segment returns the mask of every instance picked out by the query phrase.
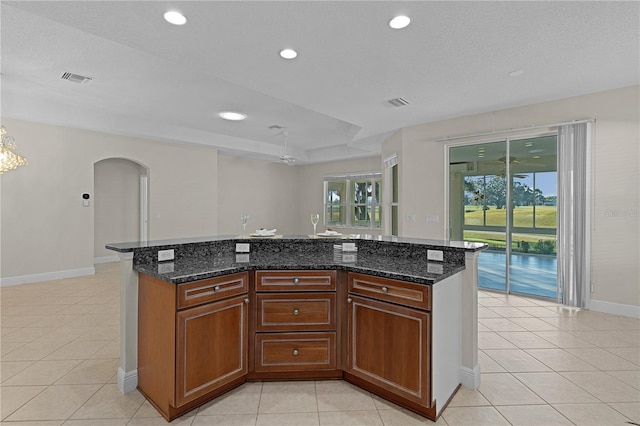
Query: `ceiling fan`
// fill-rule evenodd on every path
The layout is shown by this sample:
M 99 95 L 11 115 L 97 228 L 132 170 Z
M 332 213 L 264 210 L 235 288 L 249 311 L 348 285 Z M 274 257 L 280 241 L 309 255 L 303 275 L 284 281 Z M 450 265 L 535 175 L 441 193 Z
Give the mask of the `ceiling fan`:
M 290 166 L 295 164 L 296 160 L 294 157 L 287 154 L 287 137 L 289 133 L 288 131 L 284 130 L 280 132 L 284 137 L 284 148 L 283 153 L 279 158 L 280 162 L 290 165 Z
M 507 160 L 506 153 L 502 153 L 504 155 L 497 159 L 500 163 L 504 164 L 503 170 L 499 173 L 498 172 L 498 176 L 500 176 L 504 178 L 506 175 L 506 164 Z M 519 164 L 520 162 L 517 157 L 511 156 L 510 155 L 508 160 L 510 166 Z M 520 174 L 516 174 L 512 172 L 512 177 L 522 179 L 527 177 L 527 175 Z

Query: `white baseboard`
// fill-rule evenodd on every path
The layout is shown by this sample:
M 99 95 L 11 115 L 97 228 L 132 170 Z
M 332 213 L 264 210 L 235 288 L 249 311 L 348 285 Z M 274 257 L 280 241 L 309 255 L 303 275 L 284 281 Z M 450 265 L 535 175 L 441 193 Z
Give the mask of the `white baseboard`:
M 121 259 L 120 258 L 117 254 L 115 255 L 96 257 L 94 259 L 94 264 L 99 264 L 106 263 L 117 262 Z
M 479 363 L 472 369 L 461 366 L 460 369 L 460 378 L 462 386 L 470 389 L 475 390 L 479 387 L 481 379 L 481 373 Z
M 136 390 L 138 381 L 138 374 L 137 369 L 132 371 L 126 372 L 120 367 L 117 372 L 117 385 L 121 392 L 125 394 Z
M 0 285 L 1 287 L 18 285 L 23 284 L 54 280 L 90 275 L 95 275 L 95 267 L 85 268 L 68 270 L 58 271 L 36 274 L 11 277 L 0 278 Z
M 612 314 L 636 318 L 640 318 L 640 306 L 632 305 L 621 304 L 617 303 L 591 299 L 589 305 L 589 309 L 595 311 Z

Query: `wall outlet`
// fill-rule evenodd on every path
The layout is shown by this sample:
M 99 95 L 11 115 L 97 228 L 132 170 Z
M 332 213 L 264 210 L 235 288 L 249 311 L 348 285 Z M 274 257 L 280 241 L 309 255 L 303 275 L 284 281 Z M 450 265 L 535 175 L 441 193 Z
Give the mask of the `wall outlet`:
M 427 253 L 427 258 L 428 260 L 437 261 L 443 261 L 443 251 L 439 250 L 428 250 Z
M 416 220 L 416 215 L 414 214 L 408 214 L 407 217 L 407 222 L 415 222 Z
M 170 249 L 166 250 L 159 250 L 158 253 L 158 261 L 163 261 L 174 260 L 175 256 L 174 249 Z
M 356 243 L 347 243 L 343 242 L 342 245 L 342 251 L 348 252 L 352 252 L 357 250 L 356 245 Z
M 172 262 L 168 263 L 158 264 L 158 273 L 162 274 L 165 273 L 170 273 L 174 272 L 174 264 L 175 263 Z
M 342 262 L 349 263 L 357 262 L 356 261 L 356 254 L 343 254 L 342 258 Z
M 249 253 L 250 251 L 250 244 L 248 243 L 236 243 L 236 253 Z
M 439 274 L 443 274 L 444 270 L 443 268 L 443 264 L 435 263 L 428 263 L 427 266 L 427 272 L 430 273 Z
M 250 254 L 248 253 L 240 253 L 235 256 L 236 263 L 248 263 L 250 260 Z
M 439 223 L 439 216 L 437 215 L 427 215 L 426 218 L 426 222 L 429 223 Z

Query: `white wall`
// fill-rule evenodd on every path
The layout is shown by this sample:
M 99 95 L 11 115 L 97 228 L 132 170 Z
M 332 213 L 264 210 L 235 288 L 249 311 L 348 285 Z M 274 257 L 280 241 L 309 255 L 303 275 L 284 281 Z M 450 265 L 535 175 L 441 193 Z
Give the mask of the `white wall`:
M 97 162 L 94 167 L 94 193 L 91 201 L 94 207 L 94 258 L 111 257 L 117 254 L 105 248 L 106 243 L 138 241 L 140 236 L 140 176 L 146 174 L 146 170 L 138 164 L 128 160 L 116 158 L 112 158 Z
M 242 230 L 239 218 L 242 212 L 249 213 L 250 217 L 246 230 L 252 232 L 259 228 L 278 229 L 278 234 L 312 234 L 313 228 L 309 218 L 311 213 L 321 213 L 321 221 L 317 228 L 319 233 L 325 229 L 323 225 L 323 179 L 325 175 L 365 171 L 379 171 L 381 167 L 380 157 L 370 157 L 361 159 L 322 163 L 310 165 L 298 165 L 290 166 L 280 163 L 221 155 L 219 157 L 219 193 L 218 230 L 220 234 L 240 234 Z M 348 229 L 340 229 L 344 233 L 362 233 L 362 230 Z M 376 234 L 380 231 L 365 231 Z
M 82 206 L 81 193 L 94 193 L 94 163 L 107 158 L 126 158 L 143 165 L 149 169 L 149 239 L 158 239 L 217 234 L 217 151 L 211 148 L 179 145 L 9 119 L 3 117 L 3 124 L 16 140 L 19 152 L 27 158 L 30 164 L 2 175 L 0 182 L 2 189 L 1 221 L 2 283 L 7 284 L 50 277 L 52 273 L 85 273 L 93 267 L 94 249 L 94 205 L 87 208 Z
M 260 228 L 272 229 L 277 228 L 277 234 L 294 234 L 298 232 L 297 225 L 297 219 L 299 204 L 292 194 L 297 183 L 297 177 L 296 167 L 276 162 L 271 162 L 223 155 L 219 155 L 218 192 L 218 230 L 220 234 L 238 235 L 242 234 L 242 226 L 240 220 L 240 213 L 246 213 L 250 216 L 246 229 L 248 234 Z
M 615 90 L 508 109 L 405 128 L 400 133 L 402 139 L 400 161 L 401 184 L 400 201 L 403 211 L 400 222 L 400 235 L 440 239 L 445 238 L 446 189 L 443 183 L 445 176 L 445 143 L 436 140 L 446 137 L 592 118 L 597 120 L 595 126 L 593 209 L 594 227 L 592 234 L 592 278 L 594 285 L 592 300 L 603 302 L 598 308 L 606 309 L 617 304 L 640 307 L 640 229 L 638 213 L 640 209 L 640 88 L 634 86 Z M 397 148 L 398 141 L 389 141 L 383 148 L 383 155 Z M 426 223 L 425 215 L 440 215 L 441 223 Z M 415 223 L 405 221 L 408 214 L 416 214 L 418 219 Z M 473 140 L 496 140 L 485 137 Z

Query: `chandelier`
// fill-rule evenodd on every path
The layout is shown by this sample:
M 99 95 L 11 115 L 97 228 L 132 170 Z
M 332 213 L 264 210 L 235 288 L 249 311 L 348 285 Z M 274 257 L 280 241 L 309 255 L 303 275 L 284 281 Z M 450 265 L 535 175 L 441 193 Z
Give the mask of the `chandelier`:
M 0 144 L 0 175 L 7 171 L 16 169 L 17 167 L 28 164 L 27 159 L 13 151 L 16 147 L 14 138 L 8 135 L 4 126 L 0 125 L 0 135 L 1 139 Z

